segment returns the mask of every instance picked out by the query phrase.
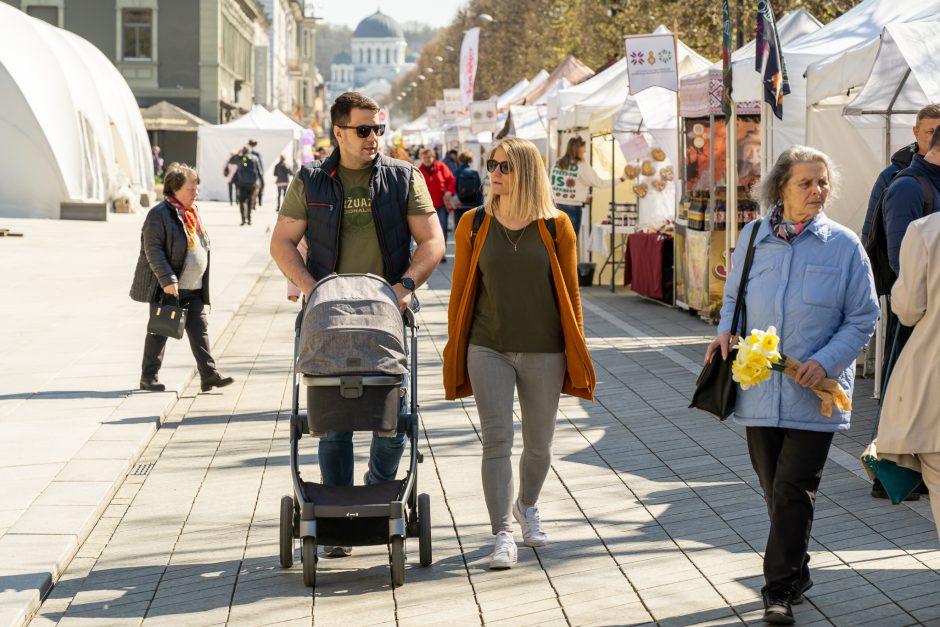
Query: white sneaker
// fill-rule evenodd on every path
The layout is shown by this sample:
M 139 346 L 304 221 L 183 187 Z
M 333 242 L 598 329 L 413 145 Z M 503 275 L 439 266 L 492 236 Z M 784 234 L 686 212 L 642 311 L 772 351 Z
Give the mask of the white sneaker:
M 523 544 L 530 547 L 543 547 L 547 545 L 547 535 L 542 528 L 538 506 L 534 505 L 526 509 L 524 514 L 518 499 L 513 505 L 512 513 L 515 519 L 521 525 L 523 533 Z
M 496 539 L 490 563 L 489 568 L 495 570 L 508 569 L 517 563 L 517 547 L 515 542 L 511 533 L 504 531 L 496 533 Z

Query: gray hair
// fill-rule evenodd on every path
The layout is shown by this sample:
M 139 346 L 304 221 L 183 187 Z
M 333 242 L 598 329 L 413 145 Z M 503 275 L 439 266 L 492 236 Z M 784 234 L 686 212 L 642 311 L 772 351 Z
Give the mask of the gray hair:
M 783 188 L 791 177 L 793 166 L 798 163 L 818 162 L 824 164 L 828 175 L 830 188 L 829 199 L 836 197 L 841 180 L 841 176 L 834 166 L 830 158 L 824 153 L 811 147 L 797 145 L 789 148 L 780 155 L 773 167 L 755 189 L 752 195 L 763 207 L 771 208 L 780 202 Z

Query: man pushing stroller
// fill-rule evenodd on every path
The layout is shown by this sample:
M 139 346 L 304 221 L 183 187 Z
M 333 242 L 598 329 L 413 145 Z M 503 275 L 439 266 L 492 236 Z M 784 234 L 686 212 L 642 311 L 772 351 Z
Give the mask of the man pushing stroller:
M 327 160 L 306 166 L 293 178 L 284 198 L 270 244 L 271 255 L 283 273 L 308 299 L 317 281 L 332 273 L 370 273 L 384 277 L 393 288 L 402 312 L 409 306 L 414 290 L 426 281 L 444 255 L 444 236 L 423 176 L 410 162 L 392 159 L 379 154 L 379 139 L 387 128 L 379 122 L 380 107 L 374 100 L 355 92 L 347 92 L 338 97 L 329 111 L 338 147 Z M 319 440 L 318 458 L 323 485 L 354 485 L 352 432 L 329 432 Z M 400 433 L 392 438 L 373 435 L 366 484 L 395 480 L 407 437 Z M 348 556 L 350 547 L 323 547 L 330 557 Z M 306 263 L 296 247 L 306 237 L 308 249 Z M 417 245 L 413 257 L 410 246 L 412 237 Z

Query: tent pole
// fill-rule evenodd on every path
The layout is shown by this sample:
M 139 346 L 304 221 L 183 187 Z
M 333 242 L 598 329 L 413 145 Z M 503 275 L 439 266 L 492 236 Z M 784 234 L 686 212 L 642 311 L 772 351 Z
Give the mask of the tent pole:
M 611 184 L 611 196 L 610 213 L 611 227 L 610 248 L 612 261 L 615 248 L 615 232 L 616 228 L 615 217 L 615 206 L 616 200 L 615 193 L 616 179 L 612 177 Z M 616 143 L 614 140 L 613 131 L 611 129 L 611 169 L 613 172 L 615 157 Z M 611 265 L 611 292 L 615 292 L 615 278 L 617 265 L 615 259 Z M 624 247 L 623 255 L 626 255 L 626 247 Z
M 885 165 L 890 164 L 891 150 L 891 118 L 894 106 L 911 72 L 911 68 L 908 67 L 893 96 L 887 107 L 886 112 L 885 154 Z
M 725 263 L 729 264 L 732 254 L 737 242 L 738 209 L 737 192 L 737 151 L 736 104 L 732 99 L 730 116 L 726 120 L 726 174 L 725 185 L 726 191 L 725 214 L 726 219 Z

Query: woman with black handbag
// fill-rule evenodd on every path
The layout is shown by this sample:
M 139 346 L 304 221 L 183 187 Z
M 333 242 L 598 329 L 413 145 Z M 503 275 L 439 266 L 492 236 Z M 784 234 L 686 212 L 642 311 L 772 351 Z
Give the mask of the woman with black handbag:
M 739 241 L 748 243 L 755 228 L 752 263 L 744 288 L 743 316 L 749 328 L 731 329 L 748 247 L 740 246 L 734 253 L 731 272 L 726 283 L 717 338 L 707 347 L 706 364 L 718 355 L 725 359 L 733 347 L 738 333 L 775 326 L 780 336 L 780 352 L 803 362 L 794 379 L 775 372 L 766 383 L 737 392 L 733 419 L 746 427 L 749 455 L 764 492 L 771 523 L 764 558 L 764 621 L 776 624 L 794 623 L 791 605 L 802 601 L 802 594 L 812 586 L 807 549 L 814 515 L 815 496 L 834 433 L 849 430 L 850 412 L 834 408 L 830 417 L 822 414 L 819 399 L 811 389 L 827 378 L 835 379 L 851 399 L 856 359 L 872 335 L 879 311 L 869 260 L 855 233 L 828 218 L 823 211 L 837 179 L 829 157 L 813 148 L 795 146 L 785 150 L 760 185 L 759 201 L 771 209 L 767 218 L 743 228 Z
M 210 352 L 204 307 L 209 305 L 209 239 L 194 203 L 198 195 L 200 181 L 197 172 L 187 165 L 174 163 L 169 166 L 164 177 L 164 200 L 150 210 L 142 227 L 141 246 L 130 295 L 136 301 L 150 303 L 160 301 L 169 306 L 177 305 L 186 311 L 185 328 L 201 379 L 201 390 L 206 391 L 233 383 L 233 378 L 220 376 Z M 165 386 L 157 378 L 162 363 L 167 336 L 149 331 L 145 340 L 140 389 L 150 391 L 165 391 Z M 159 324 L 147 327 L 161 333 L 173 333 Z M 151 313 L 158 316 L 158 307 Z

